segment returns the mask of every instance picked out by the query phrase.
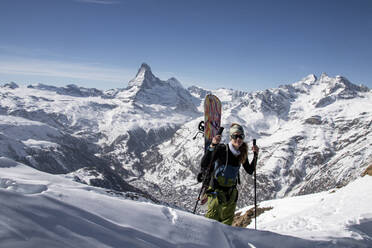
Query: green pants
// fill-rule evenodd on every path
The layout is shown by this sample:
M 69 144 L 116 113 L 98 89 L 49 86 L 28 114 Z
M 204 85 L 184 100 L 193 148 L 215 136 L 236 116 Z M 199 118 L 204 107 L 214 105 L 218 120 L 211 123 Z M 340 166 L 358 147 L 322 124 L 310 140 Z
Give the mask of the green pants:
M 208 208 L 207 212 L 205 216 L 208 218 L 213 219 L 228 225 L 232 224 L 237 203 L 238 193 L 237 189 L 235 187 L 230 190 L 226 191 L 220 189 L 216 189 L 212 192 L 208 194 Z

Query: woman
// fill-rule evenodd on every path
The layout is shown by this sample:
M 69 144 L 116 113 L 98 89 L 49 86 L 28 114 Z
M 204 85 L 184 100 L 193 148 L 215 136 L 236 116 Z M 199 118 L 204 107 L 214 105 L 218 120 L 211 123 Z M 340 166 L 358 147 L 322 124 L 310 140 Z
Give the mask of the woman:
M 231 225 L 233 221 L 238 196 L 237 185 L 239 181 L 239 171 L 241 164 L 248 174 L 252 174 L 255 169 L 253 164 L 254 158 L 250 164 L 247 155 L 248 147 L 244 140 L 245 137 L 243 127 L 237 123 L 233 123 L 230 127 L 229 133 L 230 135 L 230 141 L 227 145 L 223 144 L 219 144 L 221 139 L 220 134 L 214 137 L 208 150 L 204 155 L 201 162 L 201 171 L 198 176 L 198 181 L 209 182 L 208 189 L 205 191 L 208 198 L 208 209 L 206 215 L 207 218 L 214 219 L 228 225 Z M 259 148 L 254 145 L 252 149 L 255 155 L 258 154 Z

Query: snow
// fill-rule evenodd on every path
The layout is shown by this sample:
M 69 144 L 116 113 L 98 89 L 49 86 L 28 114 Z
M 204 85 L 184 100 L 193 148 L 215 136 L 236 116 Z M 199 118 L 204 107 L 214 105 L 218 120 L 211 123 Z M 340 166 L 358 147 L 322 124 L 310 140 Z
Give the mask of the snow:
M 347 238 L 359 240 L 368 240 L 372 246 L 371 232 L 372 230 L 372 209 L 370 204 L 372 201 L 372 178 L 368 176 L 358 179 L 345 187 L 315 194 L 307 195 L 275 200 L 266 201 L 259 204 L 259 207 L 273 207 L 273 209 L 262 214 L 257 220 L 257 225 L 260 230 L 266 230 L 282 234 L 293 235 L 306 239 L 325 240 L 330 240 L 343 238 Z M 360 225 L 368 226 L 369 231 L 364 232 L 360 230 Z M 251 223 L 247 228 L 253 228 L 255 224 Z M 248 207 L 238 211 L 244 213 Z
M 27 161 L 38 169 L 34 155 L 39 153 L 68 159 L 69 153 L 62 149 L 75 136 L 100 147 L 97 156 L 110 156 L 120 161 L 122 167 L 130 172 L 126 180 L 153 195 L 187 209 L 193 203 L 200 186 L 195 182 L 204 143 L 202 138 L 192 139 L 202 117 L 203 101 L 201 96 L 209 90 L 195 89 L 192 97 L 174 77 L 164 82 L 153 75 L 149 66 L 144 64 L 127 88 L 102 92 L 72 85 L 62 88 L 44 85 L 28 87 L 12 84 L 0 88 L 0 157 L 0 177 L 0 247 L 221 247 L 371 247 L 371 188 L 370 177 L 359 178 L 360 173 L 371 163 L 372 90 L 356 89 L 341 77 L 332 78 L 323 73 L 319 80 L 312 74 L 294 84 L 252 93 L 223 89 L 209 91 L 219 97 L 223 104 L 222 124 L 226 129 L 222 141 L 227 142 L 228 125 L 233 122 L 241 123 L 246 131 L 247 142 L 256 137 L 260 150 L 258 172 L 259 197 L 263 199 L 285 197 L 328 189 L 354 181 L 345 187 L 315 194 L 264 202 L 259 205 L 275 207 L 258 218 L 259 231 L 229 227 L 169 206 L 156 205 L 144 199 L 137 201 L 100 189 L 73 182 L 75 172 L 62 176 L 46 174 L 11 160 Z M 250 181 L 243 178 L 238 205 L 251 205 L 253 188 Z M 104 176 L 82 170 L 77 172 L 82 182 Z M 133 138 L 143 140 L 141 144 L 130 144 Z M 122 168 L 110 165 L 112 169 Z M 134 150 L 140 154 L 130 154 Z
M 58 144 L 51 142 L 47 141 L 43 141 L 31 139 L 29 139 L 22 142 L 29 147 L 34 148 L 38 148 L 42 149 L 49 148 L 58 148 L 59 146 Z
M 0 157 L 0 243 L 1 247 L 109 247 L 258 247 L 367 247 L 372 245 L 372 212 L 370 207 L 372 182 L 372 177 L 364 177 L 333 193 L 328 192 L 259 203 L 262 206 L 274 206 L 273 210 L 266 212 L 258 218 L 259 230 L 231 227 L 206 218 L 166 206 L 155 204 L 145 200 L 135 201 L 125 197 L 114 196 L 103 189 L 89 186 L 71 181 L 68 176 L 47 174 L 7 158 Z
M 48 140 L 52 137 L 58 137 L 62 134 L 58 130 L 43 123 L 35 121 L 31 121 L 27 119 L 21 117 L 17 117 L 6 115 L 0 115 L 0 132 L 8 135 L 6 136 L 19 140 L 23 140 L 32 139 L 34 136 L 40 139 Z

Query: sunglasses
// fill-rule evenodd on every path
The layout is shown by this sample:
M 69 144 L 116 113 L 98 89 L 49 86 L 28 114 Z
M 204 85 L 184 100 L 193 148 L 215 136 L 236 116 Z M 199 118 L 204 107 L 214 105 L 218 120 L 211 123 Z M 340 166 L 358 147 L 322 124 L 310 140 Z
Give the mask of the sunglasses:
M 240 139 L 244 140 L 245 136 L 244 134 L 235 134 L 231 135 L 231 138 L 235 140 L 236 139 L 240 138 Z

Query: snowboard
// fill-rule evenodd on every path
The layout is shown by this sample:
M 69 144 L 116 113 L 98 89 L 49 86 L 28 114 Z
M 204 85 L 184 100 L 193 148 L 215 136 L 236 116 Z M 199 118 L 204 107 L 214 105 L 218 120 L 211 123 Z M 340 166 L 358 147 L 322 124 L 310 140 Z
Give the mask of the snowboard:
M 205 151 L 206 151 L 211 143 L 213 138 L 218 132 L 220 127 L 221 121 L 221 116 L 222 106 L 220 101 L 218 97 L 214 95 L 210 94 L 209 94 L 205 97 L 204 108 L 204 125 Z
M 204 152 L 206 152 L 210 145 L 214 136 L 218 134 L 222 134 L 223 128 L 220 128 L 221 120 L 221 116 L 222 106 L 220 101 L 216 95 L 209 94 L 205 97 L 204 106 L 204 120 L 199 125 L 199 131 L 204 133 L 204 137 L 205 141 L 204 146 Z M 207 190 L 208 185 L 204 179 L 193 212 L 195 215 L 199 200 L 201 205 L 205 205 L 209 197 L 205 194 L 206 188 Z M 194 138 L 195 139 L 196 135 Z

